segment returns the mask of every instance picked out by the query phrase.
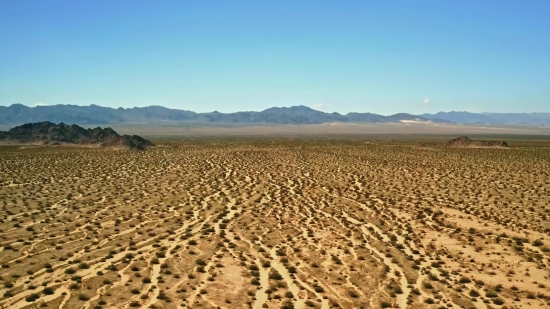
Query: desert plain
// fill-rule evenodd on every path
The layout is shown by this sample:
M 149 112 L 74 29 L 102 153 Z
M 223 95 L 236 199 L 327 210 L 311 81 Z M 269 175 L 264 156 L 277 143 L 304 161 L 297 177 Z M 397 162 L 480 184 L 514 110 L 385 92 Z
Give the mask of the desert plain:
M 160 147 L 139 151 L 86 148 L 0 146 L 0 308 L 429 308 L 550 308 L 550 142 L 546 138 L 509 141 L 510 148 L 441 148 L 442 138 L 424 140 L 372 137 L 303 137 L 295 138 L 214 138 L 159 142 Z

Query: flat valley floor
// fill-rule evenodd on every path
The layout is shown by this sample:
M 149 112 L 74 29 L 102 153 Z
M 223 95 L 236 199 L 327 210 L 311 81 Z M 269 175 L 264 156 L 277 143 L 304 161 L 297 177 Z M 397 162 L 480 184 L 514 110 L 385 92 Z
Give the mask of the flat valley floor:
M 141 152 L 101 149 L 0 147 L 0 308 L 384 308 L 550 308 L 550 142 L 514 141 L 511 149 L 450 149 L 409 141 L 299 138 L 293 139 L 183 141 Z

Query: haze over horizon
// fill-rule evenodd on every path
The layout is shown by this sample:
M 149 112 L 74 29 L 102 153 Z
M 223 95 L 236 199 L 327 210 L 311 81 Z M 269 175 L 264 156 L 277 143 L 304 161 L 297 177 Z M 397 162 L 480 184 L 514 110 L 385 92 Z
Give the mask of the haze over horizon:
M 171 109 L 201 113 L 206 113 L 217 112 L 229 114 L 231 113 L 246 112 L 260 112 L 272 108 L 289 108 L 303 106 L 326 113 L 331 113 L 335 112 L 344 115 L 350 113 L 374 113 L 369 110 L 352 110 L 343 112 L 333 111 L 328 111 L 327 107 L 312 105 L 313 106 L 301 105 L 285 105 L 273 106 L 259 109 L 243 110 L 233 110 L 227 111 L 212 110 L 200 111 L 200 112 L 180 106 L 171 107 L 157 104 L 138 106 L 110 106 L 92 103 L 90 104 L 44 104 L 40 103 L 33 105 L 31 105 L 18 102 L 7 105 L 0 104 L 0 106 L 4 106 L 8 107 L 15 104 L 20 104 L 31 108 L 33 107 L 62 105 L 89 106 L 94 106 L 107 107 L 115 109 L 121 108 L 128 109 L 150 107 L 158 106 Z M 544 111 L 535 111 L 515 112 L 497 111 L 499 112 L 483 111 L 478 111 L 476 112 L 464 110 L 440 110 L 430 113 L 408 113 L 413 115 L 430 114 L 459 112 L 463 112 L 475 114 L 532 114 L 534 113 L 547 114 L 550 112 Z M 378 113 L 379 115 L 388 116 L 406 112 L 395 112 L 386 114 Z
M 272 107 L 303 105 L 326 112 L 370 112 L 385 115 L 403 112 L 412 114 L 435 113 L 442 111 L 495 112 L 550 112 L 550 39 L 550 3 L 543 1 L 507 1 L 492 4 L 473 1 L 417 1 L 413 3 L 349 1 L 342 2 L 318 1 L 258 3 L 239 1 L 212 3 L 178 3 L 137 1 L 95 2 L 47 1 L 3 2 L 0 6 L 0 39 L 6 48 L 0 49 L 0 105 L 19 103 L 29 106 L 66 104 L 132 108 L 155 105 L 201 112 L 259 111 Z

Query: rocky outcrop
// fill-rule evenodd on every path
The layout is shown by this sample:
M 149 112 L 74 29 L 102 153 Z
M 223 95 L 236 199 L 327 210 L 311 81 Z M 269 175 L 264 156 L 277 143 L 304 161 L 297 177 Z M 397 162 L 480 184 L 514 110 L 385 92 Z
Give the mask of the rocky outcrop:
M 155 144 L 137 135 L 120 135 L 110 128 L 103 128 L 85 129 L 77 125 L 69 125 L 62 123 L 56 124 L 46 121 L 47 122 L 30 123 L 15 127 L 6 132 L 0 130 L 0 140 L 5 140 L 13 142 L 22 143 L 59 144 L 61 143 L 84 145 L 95 145 L 103 147 L 112 147 L 142 150 Z
M 445 146 L 450 147 L 502 147 L 506 148 L 509 147 L 506 141 L 493 141 L 483 140 L 475 141 L 470 139 L 466 136 L 462 136 L 457 138 L 449 140 L 450 141 L 446 142 Z

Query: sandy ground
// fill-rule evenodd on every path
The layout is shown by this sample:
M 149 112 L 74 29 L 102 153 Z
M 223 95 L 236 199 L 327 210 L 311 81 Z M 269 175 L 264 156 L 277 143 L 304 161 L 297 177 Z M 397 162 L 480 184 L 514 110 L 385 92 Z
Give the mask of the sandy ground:
M 550 304 L 550 207 L 550 142 L 515 142 L 510 149 L 444 149 L 428 143 L 419 148 L 416 142 L 376 141 L 344 139 L 266 139 L 222 141 L 185 141 L 141 152 L 119 151 L 104 149 L 0 147 L 0 266 L 0 308 L 383 308 L 548 308 Z
M 541 135 L 550 136 L 550 127 L 536 126 L 465 125 L 405 122 L 401 123 L 370 124 L 364 123 L 355 124 L 345 123 L 334 123 L 307 125 L 222 125 L 175 123 L 133 124 L 114 124 L 109 126 L 121 134 L 135 134 L 152 138 L 165 136 L 178 137 L 233 136 L 278 136 L 327 135 L 454 135 L 482 134 L 487 135 Z

